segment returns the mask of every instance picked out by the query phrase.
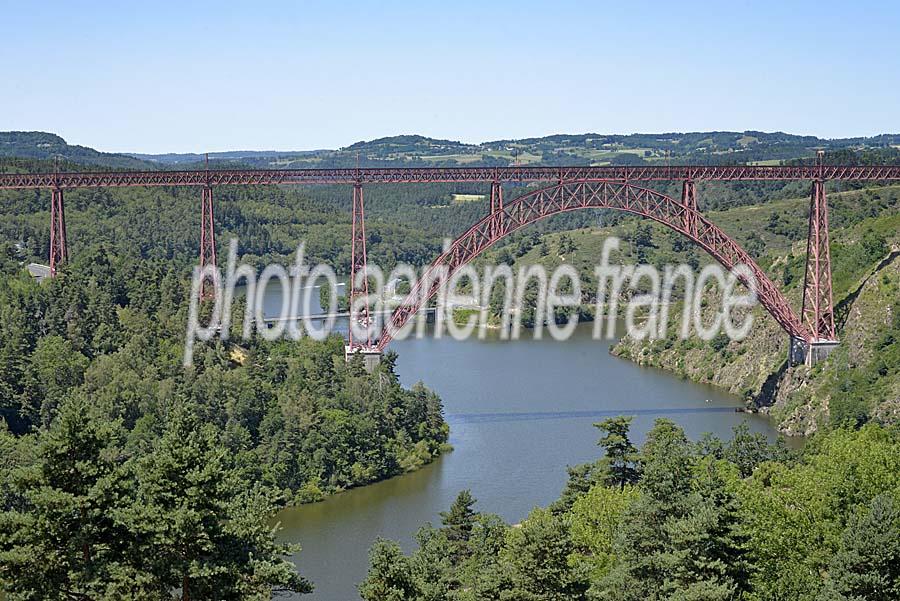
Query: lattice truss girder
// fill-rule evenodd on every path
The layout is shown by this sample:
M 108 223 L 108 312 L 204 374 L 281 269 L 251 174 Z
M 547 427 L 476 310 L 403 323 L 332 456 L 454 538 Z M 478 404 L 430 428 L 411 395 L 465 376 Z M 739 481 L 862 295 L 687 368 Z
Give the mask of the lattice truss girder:
M 389 168 L 359 169 L 295 169 L 241 170 L 229 169 L 178 171 L 119 171 L 99 172 L 0 174 L 0 189 L 148 186 L 190 186 L 306 184 L 441 183 L 502 182 L 629 181 L 749 181 L 810 180 L 816 179 L 852 181 L 864 180 L 877 181 L 900 180 L 900 165 L 845 166 L 841 165 L 807 166 L 708 165 L 704 166 L 593 166 L 547 167 L 535 166 L 489 167 Z

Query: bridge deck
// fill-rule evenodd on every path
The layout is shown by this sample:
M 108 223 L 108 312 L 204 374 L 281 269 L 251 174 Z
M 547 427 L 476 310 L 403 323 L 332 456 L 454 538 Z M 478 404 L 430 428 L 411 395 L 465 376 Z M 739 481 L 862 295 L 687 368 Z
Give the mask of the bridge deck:
M 560 167 L 470 167 L 332 169 L 230 169 L 174 171 L 113 171 L 7 174 L 0 174 L 0 189 L 60 188 L 65 189 L 89 187 L 261 185 L 387 184 L 487 182 L 522 182 L 595 181 L 608 180 L 637 182 L 642 181 L 745 181 L 832 180 L 851 181 L 872 180 L 881 181 L 900 180 L 900 165 L 853 166 L 847 165 L 773 166 L 730 165 L 687 166 L 582 166 Z

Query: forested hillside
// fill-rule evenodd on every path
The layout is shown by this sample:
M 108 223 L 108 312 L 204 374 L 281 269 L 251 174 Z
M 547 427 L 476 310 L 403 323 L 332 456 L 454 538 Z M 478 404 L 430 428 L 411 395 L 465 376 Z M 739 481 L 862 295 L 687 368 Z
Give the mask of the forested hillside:
M 389 354 L 372 375 L 343 359 L 343 340 L 200 345 L 192 368 L 181 367 L 189 274 L 197 259 L 200 192 L 180 188 L 67 190 L 66 211 L 71 260 L 58 277 L 38 285 L 22 269 L 27 260 L 45 261 L 49 244 L 47 191 L 0 191 L 0 535 L 0 586 L 12 600 L 48 598 L 62 590 L 77 598 L 143 597 L 186 586 L 200 599 L 211 592 L 239 597 L 310 588 L 283 559 L 266 520 L 278 506 L 304 502 L 418 468 L 445 451 L 448 432 L 439 398 L 422 386 L 401 388 Z M 473 500 L 462 496 L 439 527 L 422 530 L 421 549 L 410 559 L 388 542 L 375 546 L 371 573 L 362 590 L 367 599 L 816 599 L 893 599 L 897 576 L 880 550 L 896 544 L 898 442 L 892 425 L 899 417 L 898 188 L 831 184 L 832 257 L 843 345 L 831 360 L 813 369 L 785 367 L 786 338 L 761 311 L 749 340 L 621 342 L 617 354 L 728 388 L 767 410 L 791 434 L 821 432 L 801 458 L 739 431 L 733 441 L 688 442 L 675 425 L 661 421 L 640 453 L 628 445 L 620 424 L 604 424 L 605 461 L 576 469 L 560 502 L 513 527 L 472 510 Z M 327 263 L 343 274 L 349 269 L 350 189 L 337 187 L 224 187 L 215 189 L 219 257 L 225 257 L 229 237 L 239 237 L 243 259 L 255 265 L 289 261 L 298 243 L 306 242 L 307 261 Z M 501 241 L 483 260 L 515 264 L 576 265 L 590 286 L 602 239 L 611 233 L 623 237 L 622 261 L 702 265 L 709 257 L 660 226 L 609 211 L 582 211 L 554 218 Z M 700 187 L 702 210 L 742 243 L 799 308 L 805 241 L 807 183 L 706 183 Z M 472 185 L 373 186 L 366 189 L 369 260 L 388 270 L 400 261 L 422 266 L 439 254 L 443 237 L 455 236 L 485 214 L 488 190 Z M 724 134 L 703 138 L 683 136 L 643 155 L 621 149 L 648 139 L 600 141 L 568 136 L 531 140 L 517 150 L 480 148 L 481 164 L 554 160 L 578 146 L 566 162 L 663 161 L 663 152 L 688 160 L 728 161 L 768 144 L 804 161 L 822 140 Z M 406 137 L 364 143 L 335 156 L 333 163 L 347 162 L 359 151 L 362 164 L 459 164 L 468 149 L 458 143 Z M 39 171 L 118 167 L 119 157 L 85 156 L 55 162 L 43 149 L 19 158 L 0 159 L 0 171 Z M 893 137 L 850 141 L 825 156 L 829 162 L 886 162 L 899 160 Z M 883 575 L 887 597 L 872 596 L 864 581 L 871 572 Z M 258 165 L 270 159 L 263 153 L 239 158 Z M 507 199 L 535 188 L 510 185 Z M 436 160 L 408 157 L 426 147 Z M 781 160 L 771 148 L 762 160 Z M 25 148 L 44 144 L 26 136 Z M 677 197 L 674 184 L 658 189 Z
M 544 165 L 665 163 L 711 163 L 761 162 L 768 164 L 797 159 L 812 159 L 819 148 L 831 152 L 889 149 L 900 144 L 900 134 L 887 134 L 866 138 L 826 139 L 775 132 L 706 132 L 612 135 L 595 133 L 554 135 L 538 138 L 512 139 L 472 143 L 435 139 L 417 135 L 402 135 L 357 142 L 341 149 L 292 152 L 242 152 L 212 153 L 209 158 L 217 162 L 240 162 L 259 167 L 275 168 L 288 167 L 421 166 L 430 166 L 539 164 Z M 198 154 L 154 155 L 136 154 L 135 157 L 165 165 L 186 165 L 200 162 L 204 157 Z
M 366 601 L 482 600 L 587 601 L 705 600 L 892 601 L 900 595 L 900 432 L 872 424 L 858 430 L 838 430 L 817 437 L 800 454 L 767 443 L 765 437 L 740 426 L 728 442 L 709 436 L 692 443 L 675 423 L 659 418 L 640 451 L 629 440 L 630 418 L 620 416 L 597 424 L 604 456 L 594 463 L 571 468 L 568 484 L 557 502 L 546 508 L 536 508 L 519 524 L 509 525 L 496 515 L 480 513 L 469 491 L 461 492 L 438 526 L 426 525 L 417 533 L 418 549 L 409 557 L 393 541 L 379 541 L 371 548 L 369 573 L 359 590 Z
M 414 470 L 445 451 L 448 432 L 439 398 L 419 384 L 410 391 L 399 386 L 391 354 L 369 375 L 358 361 L 345 362 L 342 338 L 269 343 L 253 339 L 240 348 L 220 343 L 195 349 L 193 368 L 182 367 L 188 286 L 185 270 L 172 261 L 116 255 L 99 246 L 83 248 L 55 279 L 37 285 L 23 270 L 14 246 L 0 243 L 0 512 L 0 587 L 10 599 L 91 598 L 160 598 L 176 587 L 189 590 L 192 598 L 257 598 L 278 590 L 305 591 L 310 587 L 282 557 L 298 549 L 275 544 L 269 518 L 284 504 L 317 501 L 329 494 Z
M 738 163 L 753 162 L 776 164 L 781 161 L 813 159 L 818 149 L 834 154 L 880 150 L 899 157 L 900 134 L 886 134 L 870 137 L 828 139 L 777 132 L 744 131 L 740 132 L 714 131 L 715 132 L 611 134 L 592 133 L 552 135 L 538 138 L 510 139 L 472 143 L 429 138 L 421 135 L 400 135 L 353 143 L 340 149 L 309 149 L 298 139 L 297 149 L 279 151 L 251 150 L 208 153 L 212 165 L 241 165 L 259 168 L 274 168 L 382 166 L 425 166 L 543 164 L 541 165 L 671 163 Z M 121 154 L 101 153 L 89 148 L 69 145 L 57 135 L 40 132 L 0 132 L 0 157 L 53 158 L 105 167 L 130 168 L 187 168 L 201 166 L 207 157 L 203 152 L 154 154 L 139 153 Z
M 733 342 L 724 337 L 704 344 L 697 340 L 678 340 L 673 332 L 663 340 L 650 341 L 622 340 L 613 352 L 645 365 L 661 367 L 696 381 L 716 384 L 744 397 L 751 406 L 770 414 L 785 434 L 808 435 L 824 427 L 850 423 L 858 425 L 873 419 L 889 425 L 900 421 L 900 271 L 900 187 L 884 187 L 831 195 L 831 250 L 834 296 L 840 346 L 829 359 L 812 368 L 787 365 L 788 340 L 778 326 L 760 307 L 755 312 L 755 322 L 746 341 Z M 784 200 L 767 207 L 747 207 L 711 214 L 712 219 L 738 238 L 785 293 L 796 310 L 800 308 L 804 275 L 807 199 Z M 665 248 L 665 235 L 660 232 L 647 238 L 650 255 Z
M 38 132 L 13 132 L 0 132 L 0 157 L 11 157 L 17 159 L 57 159 L 73 165 L 83 165 L 100 166 L 112 169 L 145 169 L 153 165 L 128 155 L 100 152 L 89 147 L 70 145 L 61 137 L 52 133 Z
M 195 368 L 182 368 L 188 286 L 177 269 L 160 261 L 135 261 L 111 255 L 99 247 L 77 257 L 58 277 L 39 286 L 9 259 L 0 294 L 1 414 L 13 433 L 22 435 L 50 427 L 60 406 L 73 397 L 84 397 L 105 421 L 118 421 L 127 433 L 126 446 L 137 451 L 154 442 L 175 406 L 185 405 L 220 430 L 230 450 L 256 472 L 255 480 L 266 481 L 301 500 L 390 476 L 425 463 L 438 454 L 447 434 L 439 399 L 425 389 L 401 390 L 392 369 L 393 359 L 388 357 L 376 375 L 366 375 L 356 363 L 345 364 L 340 336 L 320 343 L 306 337 L 297 342 L 266 343 L 254 338 L 238 352 L 222 343 L 195 350 Z

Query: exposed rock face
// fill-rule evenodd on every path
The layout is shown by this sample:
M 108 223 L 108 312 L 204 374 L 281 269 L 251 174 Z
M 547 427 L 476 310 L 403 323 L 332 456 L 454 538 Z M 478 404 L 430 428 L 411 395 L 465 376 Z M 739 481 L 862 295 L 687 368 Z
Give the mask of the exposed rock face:
M 750 401 L 761 397 L 775 374 L 779 374 L 785 367 L 788 349 L 788 337 L 765 311 L 758 307 L 753 310 L 753 325 L 747 338 L 741 341 L 715 340 L 706 342 L 693 337 L 681 341 L 678 329 L 681 317 L 681 307 L 671 309 L 669 335 L 666 339 L 640 341 L 625 337 L 612 349 L 613 354 L 632 360 L 642 365 L 657 367 L 671 371 L 690 380 L 717 385 Z M 719 306 L 718 298 L 709 297 L 709 304 Z
M 891 400 L 885 401 L 877 405 L 873 413 L 873 417 L 881 423 L 892 424 L 900 423 L 900 392 L 897 397 Z
M 758 307 L 754 311 L 755 321 L 750 333 L 744 341 L 704 342 L 697 339 L 638 341 L 625 337 L 610 351 L 615 355 L 632 360 L 640 364 L 665 369 L 692 380 L 719 386 L 746 399 L 748 404 L 771 416 L 778 424 L 778 429 L 786 435 L 810 435 L 830 419 L 833 394 L 841 395 L 839 381 L 851 370 L 871 369 L 878 356 L 884 333 L 894 323 L 900 274 L 900 253 L 895 250 L 866 276 L 837 306 L 841 344 L 829 359 L 813 368 L 787 365 L 788 338 L 771 317 Z M 886 399 L 872 399 L 871 417 L 883 423 L 900 423 L 900 378 L 889 371 L 881 383 L 888 391 Z M 680 313 L 673 311 L 673 324 Z M 799 298 L 792 301 L 799 307 Z

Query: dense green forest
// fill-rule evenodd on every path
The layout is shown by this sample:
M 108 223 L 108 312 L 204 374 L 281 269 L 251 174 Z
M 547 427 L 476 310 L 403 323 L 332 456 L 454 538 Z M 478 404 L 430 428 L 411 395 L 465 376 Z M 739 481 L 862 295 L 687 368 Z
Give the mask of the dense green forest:
M 0 244 L 0 445 L 0 587 L 10 599 L 88 599 L 154 598 L 180 587 L 201 598 L 267 598 L 272 590 L 307 590 L 309 586 L 282 557 L 293 549 L 275 544 L 268 518 L 284 504 L 317 501 L 325 495 L 416 469 L 445 450 L 448 433 L 440 399 L 421 385 L 403 390 L 393 370 L 395 356 L 390 355 L 369 375 L 358 360 L 345 362 L 342 338 L 270 343 L 255 339 L 238 348 L 214 343 L 195 353 L 195 367 L 182 368 L 188 285 L 184 270 L 167 261 L 118 256 L 99 247 L 84 248 L 55 279 L 37 285 L 22 269 L 14 246 Z
M 23 270 L 23 263 L 48 256 L 48 192 L 0 190 L 0 587 L 9 599 L 155 599 L 179 589 L 194 598 L 268 598 L 273 591 L 309 591 L 310 585 L 282 557 L 297 550 L 276 544 L 268 520 L 275 510 L 416 469 L 445 451 L 448 434 L 440 400 L 422 385 L 404 390 L 397 379 L 391 354 L 369 375 L 358 361 L 345 363 L 341 338 L 274 344 L 255 339 L 240 347 L 218 343 L 197 348 L 194 368 L 181 367 L 190 267 L 197 261 L 199 192 L 182 188 L 67 190 L 66 211 L 72 260 L 55 279 L 37 285 Z M 842 599 L 897 599 L 897 573 L 898 433 L 878 423 L 875 400 L 893 394 L 900 332 L 894 277 L 874 270 L 897 241 L 898 189 L 831 185 L 835 294 L 868 298 L 859 281 L 873 280 L 893 321 L 864 324 L 878 356 L 850 357 L 853 370 L 818 368 L 832 401 L 829 425 L 798 455 L 739 430 L 733 440 L 688 442 L 674 423 L 659 422 L 640 451 L 628 442 L 627 421 L 602 423 L 605 459 L 575 469 L 559 502 L 512 527 L 473 509 L 474 499 L 463 494 L 437 527 L 426 526 L 419 535 L 420 549 L 408 558 L 391 542 L 373 547 L 371 573 L 361 588 L 365 599 Z M 222 187 L 215 190 L 219 256 L 225 257 L 229 237 L 239 237 L 243 259 L 256 265 L 288 260 L 301 240 L 309 259 L 346 273 L 349 265 L 350 190 L 334 187 Z M 809 160 L 815 147 L 830 145 L 829 162 L 890 162 L 900 160 L 892 136 L 844 142 L 749 134 L 679 135 L 646 150 L 652 139 L 563 136 L 478 147 L 479 164 L 702 160 Z M 369 260 L 388 270 L 398 262 L 425 265 L 440 252 L 443 237 L 455 236 L 484 214 L 488 190 L 472 185 L 366 187 Z M 802 282 L 806 183 L 705 183 L 700 206 L 734 235 L 795 301 Z M 615 233 L 624 239 L 623 259 L 657 264 L 674 261 L 698 266 L 708 258 L 666 230 L 617 213 L 582 211 L 552 218 L 497 245 L 485 259 L 508 263 L 575 264 L 589 284 L 601 234 Z M 0 172 L 94 168 L 156 168 L 165 163 L 74 148 L 44 134 L 19 136 L 0 145 Z M 281 161 L 284 166 L 348 165 L 358 150 L 367 164 L 470 164 L 459 143 L 410 137 L 362 143 L 308 163 Z M 716 380 L 731 360 L 760 364 L 754 345 L 662 341 L 659 348 L 704 354 L 698 364 Z M 234 153 L 215 162 L 269 167 L 269 153 Z M 765 385 L 743 379 L 736 386 L 754 398 Z M 508 186 L 507 199 L 534 187 Z M 674 185 L 659 189 L 677 197 Z
M 604 457 L 593 463 L 570 468 L 568 483 L 558 501 L 547 508 L 536 508 L 519 524 L 509 525 L 496 515 L 478 512 L 470 492 L 463 490 L 438 526 L 426 525 L 417 533 L 418 549 L 407 557 L 395 542 L 380 540 L 371 548 L 369 574 L 359 589 L 365 601 L 510 600 L 549 601 L 606 600 L 692 600 L 891 601 L 900 598 L 900 431 L 871 424 L 859 430 L 838 429 L 813 438 L 802 452 L 792 452 L 741 425 L 727 442 L 709 435 L 692 443 L 675 423 L 659 418 L 639 451 L 629 439 L 630 418 L 620 416 L 597 424 Z
M 51 133 L 39 132 L 6 131 L 0 133 L 0 157 L 11 157 L 16 160 L 59 158 L 65 162 L 73 164 L 96 165 L 111 168 L 136 169 L 144 168 L 149 164 L 144 161 L 126 155 L 100 152 L 88 147 L 68 144 L 62 137 Z

